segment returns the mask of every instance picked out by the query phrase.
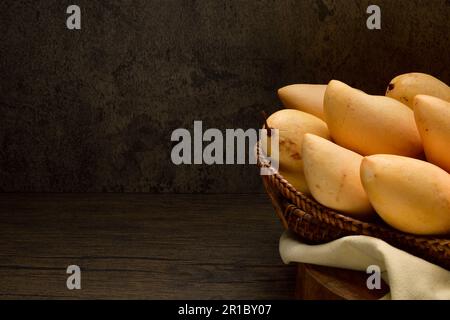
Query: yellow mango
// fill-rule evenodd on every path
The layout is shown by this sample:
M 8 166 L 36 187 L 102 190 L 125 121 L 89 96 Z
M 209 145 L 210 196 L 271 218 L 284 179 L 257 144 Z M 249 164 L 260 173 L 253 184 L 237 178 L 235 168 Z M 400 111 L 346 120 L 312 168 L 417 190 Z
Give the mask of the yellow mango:
M 315 84 L 292 84 L 279 89 L 278 91 L 278 95 L 283 104 L 287 108 L 294 109 L 308 113 L 309 113 L 323 120 L 324 120 L 323 107 L 323 100 L 327 85 Z
M 304 134 L 302 151 L 304 170 L 307 184 L 312 195 L 318 202 L 325 206 L 342 212 L 359 219 L 364 219 L 372 216 L 374 212 L 361 183 L 360 174 L 360 168 L 363 157 L 361 155 L 337 145 L 332 142 L 312 134 Z
M 448 172 L 450 172 L 450 103 L 435 97 L 423 95 L 417 95 L 414 100 L 414 112 L 417 126 L 421 135 L 425 153 L 427 160 L 439 166 Z
M 423 94 L 437 97 L 450 102 L 450 88 L 445 83 L 430 75 L 422 73 L 408 73 L 395 77 L 389 84 L 386 92 L 386 96 L 393 98 L 405 104 L 412 109 L 413 107 L 413 100 L 416 95 Z
M 309 194 L 303 171 L 302 150 L 303 137 L 305 133 L 313 133 L 324 138 L 330 139 L 326 123 L 318 118 L 307 113 L 291 109 L 286 109 L 275 112 L 267 120 L 267 125 L 272 129 L 278 129 L 279 149 L 279 172 L 301 193 Z M 266 147 L 270 147 L 272 136 L 268 140 L 262 139 L 262 148 L 265 153 L 269 153 Z
M 378 214 L 386 223 L 399 230 L 408 233 L 419 235 L 440 235 L 450 233 L 450 175 L 442 169 L 428 162 L 401 156 L 391 155 L 373 155 L 363 159 L 361 166 L 361 180 L 371 203 Z
M 423 150 L 419 133 L 416 126 L 413 111 L 403 104 L 389 97 L 369 95 L 359 90 L 353 88 L 339 81 L 333 80 L 328 85 L 324 99 L 324 112 L 330 133 L 334 141 L 341 146 L 365 156 L 379 153 L 394 154 L 413 157 L 419 156 Z

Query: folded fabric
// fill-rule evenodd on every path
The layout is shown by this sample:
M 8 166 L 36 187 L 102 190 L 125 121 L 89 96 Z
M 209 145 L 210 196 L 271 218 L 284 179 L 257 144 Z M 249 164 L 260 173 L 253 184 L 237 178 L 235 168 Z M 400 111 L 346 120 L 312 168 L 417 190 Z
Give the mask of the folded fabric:
M 382 278 L 390 287 L 390 294 L 383 299 L 407 300 L 426 299 L 432 300 L 437 299 L 450 299 L 450 272 L 438 266 L 396 248 L 379 239 L 365 236 L 351 236 L 342 238 L 326 244 L 318 245 L 308 245 L 301 243 L 295 235 L 288 231 L 281 236 L 279 248 L 281 257 L 284 263 L 297 262 L 355 270 L 366 271 L 368 266 L 375 265 L 380 268 Z

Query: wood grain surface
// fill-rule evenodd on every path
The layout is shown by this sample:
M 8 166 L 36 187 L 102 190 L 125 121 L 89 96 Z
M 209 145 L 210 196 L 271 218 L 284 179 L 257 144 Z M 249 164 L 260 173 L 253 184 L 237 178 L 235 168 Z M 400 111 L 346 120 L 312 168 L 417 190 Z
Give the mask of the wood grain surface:
M 167 299 L 294 299 L 295 281 L 295 266 L 283 265 L 278 253 L 278 242 L 282 228 L 266 195 L 168 195 L 124 194 L 0 194 L 0 299 L 33 298 L 62 298 Z M 73 264 L 80 266 L 82 274 L 81 290 L 67 290 L 66 285 L 66 268 Z
M 366 283 L 368 275 L 364 272 L 306 264 L 298 264 L 297 278 L 296 299 L 305 300 L 373 300 L 380 299 L 389 293 L 389 286 L 383 281 L 381 281 L 381 288 L 377 289 L 369 290 Z

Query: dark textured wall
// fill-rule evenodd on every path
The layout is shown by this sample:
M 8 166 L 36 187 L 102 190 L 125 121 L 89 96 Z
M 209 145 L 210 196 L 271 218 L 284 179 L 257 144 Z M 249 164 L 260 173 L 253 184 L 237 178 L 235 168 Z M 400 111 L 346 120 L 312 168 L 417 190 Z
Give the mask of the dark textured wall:
M 387 83 L 396 74 L 411 71 L 429 72 L 449 83 L 449 43 L 450 0 L 398 0 L 394 1 L 336 0 L 265 0 L 261 1 L 171 0 L 46 1 L 2 0 L 0 4 L 0 191 L 116 191 L 139 192 L 258 192 L 262 190 L 255 168 L 247 166 L 193 166 L 177 167 L 170 163 L 170 133 L 177 127 L 191 127 L 194 120 L 203 120 L 205 126 L 223 129 L 259 127 L 259 110 L 273 111 L 278 108 L 275 89 L 286 84 L 298 82 L 324 83 L 335 77 L 373 93 L 383 93 Z M 364 27 L 368 3 L 382 6 L 382 31 L 369 31 Z M 82 8 L 82 31 L 70 31 L 65 28 L 66 6 L 74 3 Z

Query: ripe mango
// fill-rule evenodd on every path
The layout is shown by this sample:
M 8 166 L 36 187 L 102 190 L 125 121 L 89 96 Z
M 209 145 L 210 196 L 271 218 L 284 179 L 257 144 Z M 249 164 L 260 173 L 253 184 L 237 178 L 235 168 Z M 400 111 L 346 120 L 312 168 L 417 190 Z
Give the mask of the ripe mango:
M 327 85 L 313 84 L 292 84 L 279 89 L 278 91 L 278 95 L 283 104 L 287 108 L 294 109 L 308 113 L 309 113 L 323 120 L 324 120 L 323 107 L 323 100 Z
M 371 203 L 378 214 L 386 223 L 399 230 L 408 233 L 419 235 L 440 235 L 450 233 L 450 175 L 442 169 L 428 162 L 401 156 L 391 155 L 373 155 L 363 159 L 361 166 L 361 180 Z
M 435 97 L 423 95 L 417 95 L 414 99 L 414 112 L 417 126 L 421 135 L 426 157 L 428 161 L 439 166 L 448 172 L 450 172 L 450 103 Z
M 330 139 L 326 123 L 318 118 L 307 113 L 291 109 L 286 109 L 275 112 L 267 120 L 267 125 L 272 129 L 278 129 L 279 149 L 279 172 L 301 193 L 310 194 L 304 176 L 302 154 L 302 149 L 303 137 L 305 133 L 313 133 L 326 139 Z M 270 147 L 272 136 L 267 139 L 262 139 L 262 148 L 265 153 L 270 155 L 270 149 L 268 153 L 267 147 Z
M 379 153 L 394 154 L 413 157 L 419 156 L 423 150 L 419 133 L 416 126 L 413 111 L 403 104 L 389 97 L 369 95 L 359 90 L 353 88 L 339 81 L 333 80 L 328 85 L 324 99 L 324 112 L 330 133 L 334 141 L 341 146 L 365 156 Z
M 389 84 L 386 92 L 386 96 L 393 98 L 405 104 L 412 109 L 414 97 L 417 95 L 422 94 L 433 96 L 450 102 L 450 88 L 445 83 L 430 75 L 422 73 L 408 73 L 395 77 Z
M 302 148 L 304 171 L 308 187 L 313 197 L 321 204 L 328 207 L 345 213 L 359 219 L 364 219 L 372 216 L 374 212 L 361 183 L 360 174 L 360 168 L 363 157 L 361 155 L 337 145 L 332 142 L 312 134 L 305 134 Z

